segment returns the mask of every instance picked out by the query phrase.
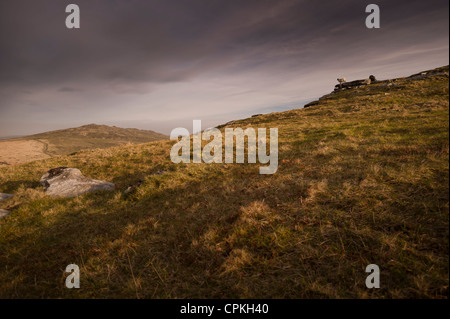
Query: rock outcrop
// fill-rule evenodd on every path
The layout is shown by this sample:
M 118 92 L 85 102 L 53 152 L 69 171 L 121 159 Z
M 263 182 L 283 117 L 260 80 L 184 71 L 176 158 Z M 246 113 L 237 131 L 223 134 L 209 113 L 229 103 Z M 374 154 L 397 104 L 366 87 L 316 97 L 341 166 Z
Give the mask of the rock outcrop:
M 313 101 L 305 105 L 304 104 L 304 108 L 309 108 L 309 107 L 318 105 L 321 103 L 317 100 L 315 101 Z
M 377 84 L 379 88 L 389 88 L 398 85 L 399 82 L 404 81 L 423 80 L 430 77 L 439 77 L 448 78 L 449 76 L 448 66 L 441 67 L 431 70 L 418 73 L 405 78 L 397 78 L 385 80 L 377 80 L 375 76 L 371 75 L 366 79 L 358 80 L 347 82 L 345 78 L 339 78 L 336 80 L 340 83 L 335 86 L 334 91 L 329 94 L 323 96 L 317 100 L 312 101 L 305 105 L 304 104 L 304 108 L 308 108 L 314 106 L 319 106 L 325 103 L 327 99 L 333 98 L 335 94 L 345 90 L 351 89 L 355 89 L 363 87 L 369 85 Z M 386 96 L 390 93 L 385 93 Z
M 41 177 L 40 182 L 45 188 L 46 193 L 51 196 L 66 197 L 75 197 L 89 192 L 100 191 L 110 191 L 114 190 L 115 186 L 113 183 L 106 182 L 104 181 L 91 179 L 83 176 L 80 170 L 75 168 L 59 167 L 50 170 Z
M 334 96 L 336 92 L 332 92 L 323 96 L 317 100 L 311 102 L 305 105 L 304 104 L 304 108 L 306 108 L 319 105 L 326 101 Z
M 336 85 L 334 91 L 339 91 L 349 89 L 357 88 L 371 84 L 372 82 L 370 78 L 367 79 L 357 80 L 354 81 L 341 83 Z M 376 77 L 371 76 L 374 78 Z

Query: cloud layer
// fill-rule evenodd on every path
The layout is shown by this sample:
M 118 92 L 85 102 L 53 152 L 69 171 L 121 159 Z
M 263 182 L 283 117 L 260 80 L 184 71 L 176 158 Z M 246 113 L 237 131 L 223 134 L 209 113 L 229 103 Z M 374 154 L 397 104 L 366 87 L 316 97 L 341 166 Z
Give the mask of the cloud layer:
M 0 7 L 0 136 L 24 134 L 91 123 L 102 123 L 153 129 L 168 133 L 174 127 L 191 123 L 193 119 L 202 119 L 206 126 L 222 123 L 234 118 L 295 107 L 332 90 L 336 77 L 359 78 L 374 74 L 379 78 L 406 75 L 420 70 L 448 64 L 449 40 L 448 0 L 414 1 L 378 1 L 381 11 L 381 29 L 370 30 L 365 27 L 365 2 L 357 0 L 346 0 L 325 2 L 301 0 L 154 0 L 150 1 L 88 0 L 67 1 L 49 0 L 3 0 Z M 70 3 L 78 4 L 81 10 L 81 29 L 66 29 L 65 24 L 65 7 Z

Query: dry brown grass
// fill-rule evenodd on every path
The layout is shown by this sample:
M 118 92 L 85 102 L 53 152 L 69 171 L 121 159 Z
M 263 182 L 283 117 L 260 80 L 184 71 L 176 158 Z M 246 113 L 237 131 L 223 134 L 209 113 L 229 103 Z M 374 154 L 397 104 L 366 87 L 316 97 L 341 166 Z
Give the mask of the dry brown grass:
M 37 140 L 13 140 L 9 141 L 0 141 L 0 166 L 28 162 L 36 160 L 49 158 L 50 156 L 44 153 L 44 143 Z

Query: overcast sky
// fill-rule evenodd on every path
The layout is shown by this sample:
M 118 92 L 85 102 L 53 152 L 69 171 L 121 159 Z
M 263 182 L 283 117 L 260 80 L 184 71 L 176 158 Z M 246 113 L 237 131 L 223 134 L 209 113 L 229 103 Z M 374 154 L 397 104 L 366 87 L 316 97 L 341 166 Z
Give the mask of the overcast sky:
M 449 64 L 449 0 L 381 0 L 373 1 L 351 0 L 327 1 L 297 0 L 126 0 L 0 0 L 0 136 L 21 135 L 94 123 L 155 130 L 167 134 L 175 127 L 182 126 L 192 130 L 192 120 L 201 118 L 204 128 L 257 114 L 297 108 L 314 99 L 332 91 L 338 77 L 350 79 L 367 78 L 371 73 L 380 79 L 406 75 Z M 371 3 L 379 4 L 381 11 L 381 29 L 367 29 L 365 7 Z M 81 14 L 81 29 L 67 29 L 65 7 L 71 3 L 79 4 Z

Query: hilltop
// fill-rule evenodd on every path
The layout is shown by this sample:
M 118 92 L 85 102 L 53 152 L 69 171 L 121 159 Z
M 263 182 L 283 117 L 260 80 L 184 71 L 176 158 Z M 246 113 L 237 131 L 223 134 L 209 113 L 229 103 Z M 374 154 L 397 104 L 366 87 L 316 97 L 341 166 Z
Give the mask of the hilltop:
M 169 137 L 150 130 L 143 130 L 132 128 L 122 128 L 103 125 L 90 124 L 79 127 L 53 131 L 22 137 L 11 139 L 0 140 L 0 165 L 13 164 L 52 157 L 62 155 L 67 155 L 84 149 L 99 148 L 106 148 L 125 144 L 129 143 L 134 144 L 139 144 L 166 139 Z
M 11 210 L 11 214 L 0 221 L 0 298 L 26 297 L 31 298 L 390 298 L 448 298 L 449 268 L 449 88 L 448 66 L 433 74 L 373 84 L 333 93 L 307 108 L 258 116 L 229 123 L 225 127 L 277 127 L 279 134 L 279 168 L 274 175 L 259 175 L 259 164 L 172 164 L 169 154 L 174 141 L 167 140 L 138 145 L 119 146 L 106 149 L 84 150 L 71 155 L 0 168 L 0 191 L 16 195 L 0 203 L 0 208 Z M 115 183 L 116 191 L 93 193 L 69 199 L 47 197 L 39 184 L 39 179 L 47 170 L 60 166 L 77 167 L 86 176 Z M 65 267 L 72 263 L 80 265 L 82 289 L 65 289 Z M 381 268 L 381 288 L 370 290 L 365 287 L 366 267 L 375 263 Z M 124 194 L 125 189 L 141 180 L 132 193 Z

